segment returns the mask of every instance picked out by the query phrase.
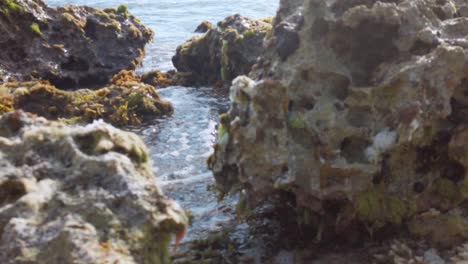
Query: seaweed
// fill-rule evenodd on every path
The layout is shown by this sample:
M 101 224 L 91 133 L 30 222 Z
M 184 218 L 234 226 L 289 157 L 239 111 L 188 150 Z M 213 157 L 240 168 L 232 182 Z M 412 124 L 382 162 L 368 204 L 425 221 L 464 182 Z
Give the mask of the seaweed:
M 65 91 L 58 89 L 47 82 L 43 81 L 38 81 L 19 83 L 7 83 L 0 86 L 0 114 L 19 109 L 39 115 L 49 119 L 56 120 L 71 124 L 78 123 L 86 123 L 98 119 L 102 119 L 117 126 L 138 125 L 145 121 L 158 116 L 172 113 L 173 109 L 169 103 L 161 100 L 154 87 L 141 83 L 136 79 L 126 73 L 122 73 L 114 78 L 109 86 L 96 90 L 91 90 L 85 89 L 74 91 Z
M 30 26 L 30 30 L 35 34 L 38 36 L 42 36 L 42 33 L 38 24 L 36 23 L 32 23 Z
M 15 13 L 19 13 L 23 12 L 23 8 L 14 1 L 12 0 L 0 0 L 0 11 L 7 15 L 9 15 Z
M 125 18 L 127 19 L 129 15 L 128 10 L 128 6 L 124 5 L 120 5 L 117 9 L 117 13 L 121 15 Z

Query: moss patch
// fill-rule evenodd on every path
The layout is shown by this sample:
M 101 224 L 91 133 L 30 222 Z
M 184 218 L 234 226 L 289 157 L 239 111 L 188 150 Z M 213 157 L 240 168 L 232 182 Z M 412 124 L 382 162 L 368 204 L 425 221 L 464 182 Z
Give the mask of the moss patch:
M 446 247 L 448 248 L 459 245 L 468 239 L 468 223 L 467 218 L 456 214 L 445 214 L 443 215 L 437 214 L 431 215 L 423 215 L 412 220 L 408 225 L 410 233 L 415 236 L 430 242 L 435 245 L 441 247 Z
M 42 36 L 42 33 L 38 24 L 36 23 L 32 23 L 30 27 L 30 30 L 35 34 L 38 36 Z
M 8 15 L 14 13 L 19 13 L 23 11 L 23 8 L 14 1 L 12 0 L 0 0 L 0 11 Z
M 117 9 L 117 13 L 121 15 L 125 18 L 128 18 L 129 14 L 128 11 L 128 7 L 125 5 L 120 5 Z
M 290 128 L 297 129 L 305 129 L 306 127 L 305 119 L 304 114 L 300 113 L 291 113 L 289 116 L 288 121 L 288 125 Z
M 417 204 L 411 199 L 388 194 L 382 188 L 376 187 L 360 194 L 355 197 L 354 202 L 355 211 L 359 219 L 365 223 L 370 225 L 371 230 L 378 229 L 388 224 L 402 225 L 403 221 L 412 217 L 417 212 Z

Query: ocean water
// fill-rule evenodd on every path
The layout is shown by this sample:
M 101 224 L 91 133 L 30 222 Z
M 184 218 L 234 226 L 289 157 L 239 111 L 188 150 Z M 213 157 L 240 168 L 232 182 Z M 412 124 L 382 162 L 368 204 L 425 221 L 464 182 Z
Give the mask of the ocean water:
M 217 194 L 208 188 L 214 184 L 213 174 L 207 169 L 206 161 L 213 151 L 212 146 L 216 139 L 216 127 L 218 123 L 218 116 L 228 110 L 229 102 L 226 97 L 215 95 L 210 88 L 171 87 L 158 90 L 162 98 L 172 103 L 175 109 L 174 114 L 169 117 L 154 120 L 151 124 L 133 130 L 142 137 L 149 148 L 157 181 L 167 195 L 179 202 L 184 209 L 191 211 L 194 217 L 193 224 L 189 229 L 184 243 L 188 243 L 194 239 L 203 238 L 209 232 L 218 230 L 235 218 L 236 197 L 231 197 L 221 202 L 217 202 Z M 84 0 L 45 0 L 49 5 L 56 6 L 69 4 L 78 5 L 87 5 L 102 8 L 126 4 L 131 12 L 156 32 L 154 42 L 147 46 L 144 64 L 138 71 L 163 70 L 174 69 L 171 60 L 178 45 L 195 35 L 193 32 L 200 22 L 207 20 L 215 24 L 227 16 L 237 13 L 255 18 L 263 18 L 275 15 L 279 0 L 146 0 L 120 1 Z
M 237 13 L 254 18 L 261 18 L 274 16 L 280 0 L 134 0 L 130 1 L 118 0 L 111 1 L 95 0 L 46 0 L 46 3 L 52 6 L 58 6 L 70 4 L 77 5 L 87 5 L 99 8 L 116 7 L 122 4 L 127 5 L 131 13 L 141 19 L 143 23 L 155 31 L 156 35 L 153 43 L 149 44 L 146 49 L 147 54 L 141 71 L 148 71 L 152 69 L 166 70 L 173 69 L 171 59 L 175 52 L 177 46 L 181 44 L 186 40 L 195 35 L 193 32 L 200 23 L 205 20 L 215 24 L 227 16 Z

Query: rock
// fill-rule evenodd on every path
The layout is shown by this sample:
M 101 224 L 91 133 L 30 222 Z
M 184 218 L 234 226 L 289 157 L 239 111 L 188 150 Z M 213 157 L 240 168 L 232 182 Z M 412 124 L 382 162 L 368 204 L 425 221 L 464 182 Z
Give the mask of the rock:
M 205 33 L 212 29 L 213 29 L 214 26 L 209 22 L 208 21 L 204 21 L 198 25 L 195 31 L 193 32 L 198 33 Z
M 166 73 L 157 70 L 147 73 L 146 73 L 141 76 L 141 80 L 142 82 L 153 86 L 156 87 L 164 88 L 172 85 L 173 84 L 170 76 Z
M 143 74 L 141 77 L 141 82 L 151 85 L 157 88 L 165 88 L 171 86 L 190 86 L 191 82 L 192 74 L 190 73 L 176 72 L 175 70 L 171 70 L 167 72 L 163 72 L 156 70 Z
M 450 260 L 454 263 L 463 263 L 468 261 L 468 243 L 464 243 L 464 244 L 456 249 L 457 256 L 455 256 Z
M 153 32 L 142 24 L 138 19 L 128 13 L 125 6 L 115 9 L 100 10 L 85 6 L 81 7 L 71 6 L 55 8 L 50 8 L 41 0 L 5 0 L 0 3 L 0 33 L 2 37 L 0 44 L 0 64 L 4 70 L 21 81 L 29 80 L 35 78 L 48 80 L 57 87 L 70 89 L 78 87 L 90 88 L 101 87 L 107 83 L 114 75 L 124 69 L 133 70 L 143 59 L 145 44 L 152 40 Z
M 0 116 L 0 262 L 5 264 L 14 263 L 48 263 L 52 264 L 75 263 L 169 263 L 168 247 L 172 236 L 185 232 L 186 218 L 184 212 L 176 203 L 164 196 L 155 181 L 146 146 L 136 135 L 118 130 L 102 122 L 97 122 L 84 127 L 70 126 L 29 116 L 21 111 Z
M 315 227 L 318 237 L 326 236 L 323 230 L 333 230 L 336 236 L 354 230 L 366 230 L 373 234 L 384 228 L 420 226 L 410 232 L 415 236 L 426 238 L 435 245 L 449 247 L 468 240 L 465 202 L 468 197 L 467 156 L 468 134 L 466 126 L 468 109 L 467 89 L 468 85 L 468 17 L 458 10 L 466 6 L 465 1 L 406 0 L 392 1 L 360 0 L 353 1 L 283 0 L 275 20 L 273 34 L 264 42 L 268 48 L 250 76 L 235 78 L 230 93 L 232 104 L 229 113 L 221 117 L 215 153 L 208 162 L 223 192 L 242 189 L 251 206 L 285 191 L 295 198 L 295 206 L 307 212 L 307 218 L 321 219 L 322 224 Z M 432 210 L 441 211 L 443 218 L 421 220 L 421 215 Z M 445 223 L 449 231 L 433 231 Z M 443 239 L 444 234 L 451 234 L 451 239 Z M 453 210 L 462 212 L 452 217 Z
M 450 248 L 454 245 L 460 245 L 466 242 L 468 237 L 468 218 L 464 215 L 457 213 L 439 214 L 428 214 L 415 217 L 409 224 L 409 230 L 411 234 L 427 241 L 432 241 L 437 246 L 441 248 Z
M 228 83 L 239 75 L 248 74 L 255 63 L 258 57 L 263 51 L 263 40 L 271 28 L 271 21 L 265 20 L 254 20 L 239 15 L 229 16 L 229 17 L 218 23 L 218 27 L 209 30 L 206 34 L 199 36 L 193 38 L 178 47 L 176 54 L 173 58 L 173 64 L 179 72 L 186 72 L 192 75 L 191 85 L 197 86 L 202 85 L 213 85 L 220 81 Z
M 288 20 L 292 21 L 283 21 L 276 26 L 275 31 L 275 46 L 279 56 L 283 61 L 290 55 L 296 51 L 299 47 L 300 42 L 299 35 L 297 31 L 301 28 L 304 22 L 302 15 L 296 15 L 298 16 L 293 16 Z
M 84 89 L 73 91 L 64 91 L 58 89 L 46 81 L 12 82 L 0 85 L 0 114 L 20 109 L 32 113 L 54 120 L 59 119 L 67 123 L 88 123 L 99 118 L 118 126 L 137 125 L 164 115 L 169 115 L 174 111 L 171 104 L 161 99 L 153 86 L 142 83 L 134 73 L 129 71 L 123 71 L 112 79 L 109 85 L 97 90 Z

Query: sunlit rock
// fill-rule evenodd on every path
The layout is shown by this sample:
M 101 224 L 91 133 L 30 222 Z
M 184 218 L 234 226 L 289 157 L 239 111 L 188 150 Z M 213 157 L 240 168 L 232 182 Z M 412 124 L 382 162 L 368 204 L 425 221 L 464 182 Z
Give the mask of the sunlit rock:
M 176 203 L 164 196 L 155 181 L 146 146 L 136 135 L 121 131 L 102 122 L 97 122 L 83 127 L 71 126 L 32 117 L 22 112 L 15 112 L 1 116 L 0 122 L 0 263 L 49 263 L 53 264 L 72 263 L 169 263 L 169 244 L 173 235 L 184 233 L 187 220 L 183 211 Z
M 176 54 L 172 60 L 174 65 L 179 72 L 191 73 L 191 85 L 212 85 L 222 83 L 229 83 L 237 76 L 250 73 L 251 68 L 255 63 L 258 57 L 263 51 L 263 41 L 266 35 L 271 30 L 271 23 L 268 19 L 260 20 L 255 20 L 238 15 L 234 15 L 226 18 L 215 27 L 209 30 L 204 34 L 193 38 L 178 47 Z

